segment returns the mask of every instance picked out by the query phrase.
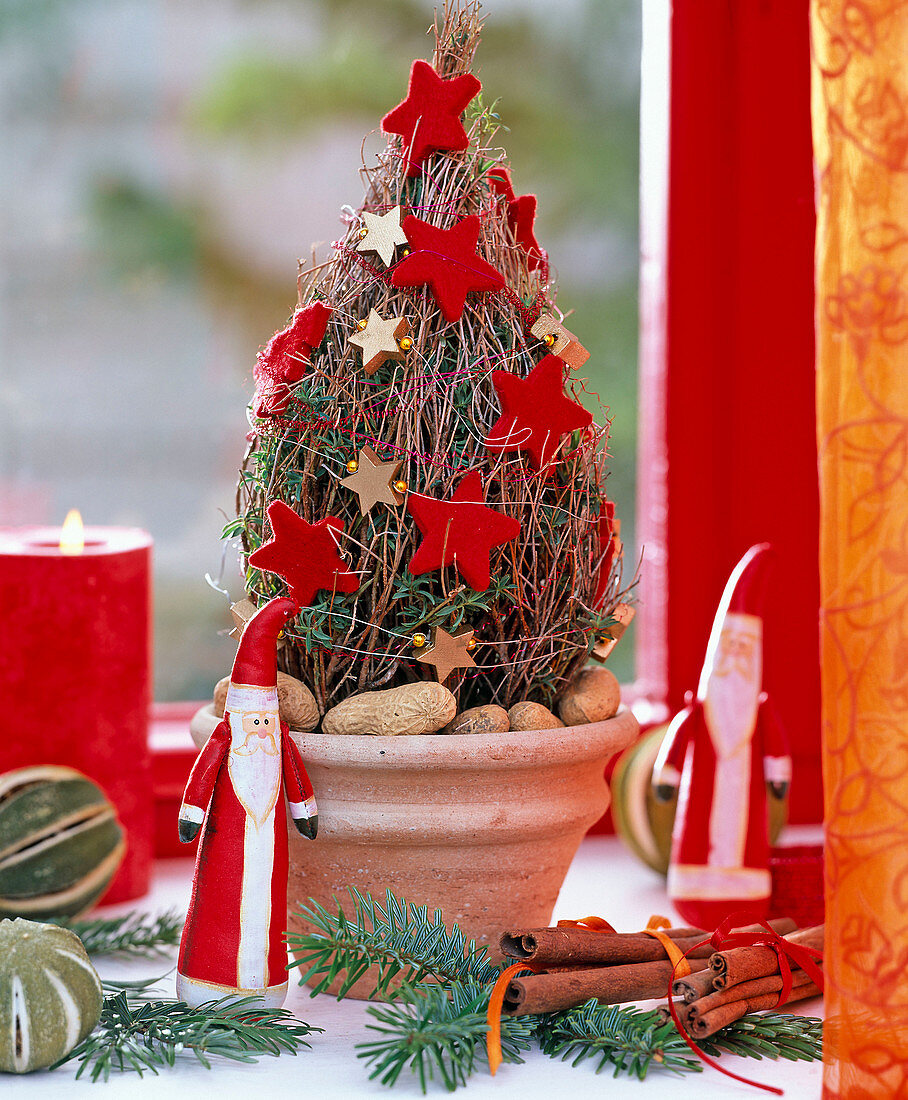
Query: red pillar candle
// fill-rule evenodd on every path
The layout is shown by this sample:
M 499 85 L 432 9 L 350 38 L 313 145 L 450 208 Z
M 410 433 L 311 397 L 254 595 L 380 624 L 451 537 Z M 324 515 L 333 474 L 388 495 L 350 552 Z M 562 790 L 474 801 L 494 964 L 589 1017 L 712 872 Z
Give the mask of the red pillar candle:
M 125 860 L 104 899 L 110 902 L 137 898 L 148 891 L 152 854 L 153 806 L 148 733 L 150 694 L 150 574 L 152 540 L 146 532 L 134 529 L 89 527 L 84 530 L 84 548 L 60 548 L 60 528 L 0 529 L 0 772 L 34 764 L 70 765 L 97 781 L 115 805 L 128 837 Z

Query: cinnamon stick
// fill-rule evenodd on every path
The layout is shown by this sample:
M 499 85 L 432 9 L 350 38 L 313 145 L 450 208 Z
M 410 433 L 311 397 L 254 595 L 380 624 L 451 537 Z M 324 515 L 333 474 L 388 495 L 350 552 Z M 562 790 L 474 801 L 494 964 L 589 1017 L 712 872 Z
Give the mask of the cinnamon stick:
M 777 999 L 783 985 L 781 974 L 765 977 L 743 982 L 723 990 L 716 990 L 689 1003 L 688 1010 L 691 1021 L 692 1020 L 733 1001 L 746 999 L 772 993 Z M 805 971 L 798 969 L 791 972 L 791 1000 L 794 990 L 811 983 L 813 979 Z
M 779 963 L 777 954 L 772 948 L 760 946 L 735 948 L 713 954 L 710 959 L 714 988 L 718 990 L 725 989 L 757 978 L 775 975 L 779 973 Z M 820 925 L 788 934 L 783 937 L 793 943 L 820 950 L 823 946 L 824 925 Z
M 702 1014 L 694 1011 L 698 1005 L 696 1001 L 682 1008 L 685 1015 L 681 1017 L 691 1035 L 695 1038 L 705 1038 L 738 1019 L 749 1013 L 774 1009 L 778 998 L 778 991 L 760 995 L 730 1000 L 722 1005 Z M 819 989 L 811 980 L 792 990 L 787 1004 L 820 995 Z
M 689 1003 L 714 991 L 714 973 L 709 967 L 682 978 L 677 978 L 672 985 L 672 993 L 674 997 L 681 998 L 684 1003 Z
M 666 994 L 673 967 L 668 960 L 632 964 L 580 969 L 575 968 L 518 977 L 511 980 L 505 993 L 502 1012 L 508 1015 L 540 1014 L 558 1011 L 579 1005 L 594 997 L 602 1004 L 615 1004 L 662 997 Z M 693 969 L 706 969 L 707 959 L 689 960 Z
M 503 955 L 517 960 L 532 961 L 546 967 L 588 964 L 617 965 L 664 961 L 665 950 L 656 938 L 642 933 L 602 933 L 584 929 L 544 928 L 504 932 L 500 940 L 500 948 Z M 707 943 L 697 947 L 708 935 L 705 931 L 686 929 L 667 929 L 667 934 L 683 953 L 691 952 L 689 958 L 706 958 L 713 954 L 713 947 Z M 784 918 L 768 923 L 780 934 L 796 927 L 791 919 Z M 738 931 L 757 932 L 764 930 L 758 925 L 752 925 Z

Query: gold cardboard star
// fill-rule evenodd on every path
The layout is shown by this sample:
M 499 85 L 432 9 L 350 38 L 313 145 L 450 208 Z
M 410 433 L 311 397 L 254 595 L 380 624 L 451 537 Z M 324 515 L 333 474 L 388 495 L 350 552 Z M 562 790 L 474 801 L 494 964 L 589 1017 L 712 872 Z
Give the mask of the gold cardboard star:
M 369 446 L 363 446 L 359 452 L 357 469 L 349 476 L 341 480 L 341 484 L 349 488 L 358 495 L 361 514 L 365 515 L 377 502 L 396 506 L 403 502 L 404 496 L 392 485 L 402 464 L 402 460 L 382 462 L 376 452 Z
M 405 317 L 382 318 L 375 309 L 371 309 L 365 326 L 349 337 L 349 342 L 362 350 L 363 367 L 367 375 L 375 373 L 383 363 L 389 359 L 401 361 L 405 359 L 406 347 L 402 349 L 398 341 L 409 337 L 410 329 L 409 323 Z
M 376 253 L 387 267 L 393 262 L 395 247 L 409 243 L 400 225 L 401 207 L 397 206 L 384 215 L 379 215 L 364 211 L 362 215 L 365 232 L 356 247 L 357 251 L 363 252 L 368 251 Z
M 431 644 L 421 653 L 415 655 L 418 661 L 435 666 L 438 682 L 443 684 L 455 669 L 475 667 L 475 663 L 468 651 L 468 645 L 472 641 L 474 632 L 472 629 L 464 629 L 453 635 L 437 626 L 433 631 Z
M 543 313 L 531 327 L 531 334 L 544 342 L 551 353 L 559 357 L 572 369 L 576 370 L 589 359 L 590 353 L 579 341 L 576 336 L 550 314 Z
M 256 612 L 257 608 L 247 597 L 231 605 L 230 611 L 234 625 L 228 636 L 239 641 L 243 633 L 248 622 Z
M 249 621 L 258 609 L 247 597 L 231 605 L 230 611 L 234 622 L 234 628 L 227 635 L 239 641 Z M 282 633 L 278 636 L 277 649 L 281 649 L 287 644 Z
M 617 620 L 607 628 L 607 634 L 593 649 L 590 656 L 601 663 L 605 662 L 635 616 L 635 609 L 629 605 L 623 603 L 616 605 L 612 616 Z

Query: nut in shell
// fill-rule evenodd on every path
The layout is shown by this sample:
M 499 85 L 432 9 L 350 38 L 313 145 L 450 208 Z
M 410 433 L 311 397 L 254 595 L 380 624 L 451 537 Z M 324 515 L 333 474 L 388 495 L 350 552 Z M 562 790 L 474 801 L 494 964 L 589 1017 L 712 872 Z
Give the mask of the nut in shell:
M 530 701 L 522 701 L 514 704 L 507 712 L 511 731 L 524 731 L 563 728 L 564 724 L 556 715 L 542 704 Z
M 361 693 L 350 697 L 327 712 L 322 724 L 323 733 L 335 735 L 366 735 L 379 736 L 416 735 L 436 732 L 453 719 L 456 713 L 456 701 L 452 693 L 441 684 L 424 681 L 381 691 Z
M 614 716 L 620 706 L 620 686 L 614 674 L 605 668 L 594 668 L 584 670 L 573 685 L 561 697 L 558 706 L 560 716 L 567 726 L 603 721 Z
M 470 708 L 457 715 L 452 722 L 448 723 L 441 732 L 445 734 L 491 734 L 507 732 L 509 728 L 508 714 L 502 707 L 495 705 L 483 705 L 474 708 Z
M 277 687 L 280 717 L 285 720 L 291 729 L 309 732 L 317 726 L 319 719 L 318 708 L 314 697 L 308 687 L 299 680 L 282 672 L 277 672 Z

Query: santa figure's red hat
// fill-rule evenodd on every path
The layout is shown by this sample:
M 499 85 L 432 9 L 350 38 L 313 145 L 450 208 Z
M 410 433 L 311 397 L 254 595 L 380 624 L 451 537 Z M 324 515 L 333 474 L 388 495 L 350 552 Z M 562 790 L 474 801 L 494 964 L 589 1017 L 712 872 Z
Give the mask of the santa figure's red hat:
M 719 605 L 715 615 L 698 686 L 697 698 L 702 701 L 705 697 L 707 684 L 716 662 L 721 636 L 730 614 L 749 615 L 762 621 L 762 611 L 774 554 L 771 543 L 760 543 L 752 546 L 739 561 L 728 579 Z
M 230 712 L 276 710 L 278 706 L 276 652 L 279 635 L 286 624 L 299 610 L 297 603 L 290 598 L 276 598 L 261 607 L 246 624 L 236 653 L 225 703 L 225 711 Z

